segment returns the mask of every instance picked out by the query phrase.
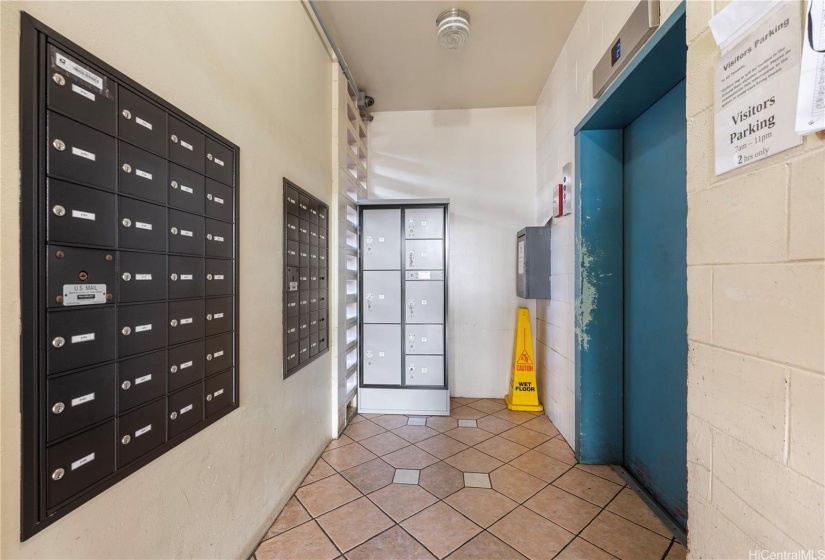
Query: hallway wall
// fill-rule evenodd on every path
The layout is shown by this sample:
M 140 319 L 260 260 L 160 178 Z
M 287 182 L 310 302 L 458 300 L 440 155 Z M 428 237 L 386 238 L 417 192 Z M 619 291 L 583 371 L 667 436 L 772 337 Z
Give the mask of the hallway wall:
M 331 437 L 329 356 L 323 357 L 284 382 L 281 369 L 282 176 L 286 176 L 329 203 L 331 184 L 332 62 L 301 1 L 284 2 L 51 2 L 35 3 L 1 2 L 2 32 L 2 169 L 0 177 L 0 261 L 2 265 L 0 340 L 0 405 L 2 524 L 0 558 L 240 558 L 248 555 Z M 164 455 L 25 542 L 19 543 L 20 448 L 19 371 L 19 201 L 20 197 L 18 105 L 20 9 L 25 10 L 240 146 L 240 399 L 240 408 Z
M 516 298 L 516 233 L 525 226 L 532 225 L 535 205 L 535 107 L 443 111 L 377 112 L 369 128 L 369 198 L 450 198 L 450 245 L 449 334 L 451 338 L 450 389 L 453 396 L 502 398 L 506 392 L 511 371 L 516 309 L 520 305 L 529 307 L 534 318 L 533 302 Z

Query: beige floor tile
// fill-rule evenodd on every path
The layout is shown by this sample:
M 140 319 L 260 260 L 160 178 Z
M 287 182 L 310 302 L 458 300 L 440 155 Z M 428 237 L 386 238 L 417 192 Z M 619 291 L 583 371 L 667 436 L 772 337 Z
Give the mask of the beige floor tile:
M 578 533 L 602 510 L 592 504 L 584 500 L 555 487 L 550 485 L 525 502 L 524 506 L 571 532 Z
M 488 529 L 491 533 L 532 560 L 543 560 L 552 558 L 574 538 L 573 534 L 550 522 L 522 506 L 520 506 Z
M 419 485 L 427 490 L 438 498 L 444 498 L 450 495 L 464 487 L 464 477 L 462 472 L 443 462 L 439 462 L 424 469 L 420 472 L 419 481 Z
M 646 560 L 661 559 L 670 544 L 670 540 L 607 511 L 603 511 L 595 520 L 582 531 L 581 537 L 602 549 L 624 560 Z
M 347 559 L 352 560 L 430 560 L 434 558 L 427 550 L 400 527 L 396 526 L 370 539 L 370 540 L 347 553 Z
M 579 463 L 576 467 L 577 468 L 585 471 L 620 485 L 624 487 L 625 483 L 624 481 L 616 472 L 611 465 L 587 465 Z
M 258 560 L 329 560 L 339 556 L 339 551 L 324 533 L 315 521 L 310 521 L 263 542 L 256 551 L 255 555 Z
M 339 472 L 353 467 L 376 458 L 374 454 L 366 449 L 358 443 L 354 443 L 349 445 L 324 452 L 322 456 L 327 463 Z
M 407 425 L 391 430 L 394 434 L 412 443 L 416 443 L 435 436 L 439 434 L 439 432 L 426 426 Z
M 674 541 L 665 559 L 666 560 L 685 560 L 687 555 L 687 549 L 682 545 L 678 542 Z
M 502 461 L 471 448 L 454 455 L 446 459 L 445 462 L 463 472 L 489 473 L 503 464 Z
M 533 419 L 537 416 L 532 413 L 521 411 L 512 411 L 506 408 L 493 414 L 496 417 L 515 424 L 521 424 Z
M 500 437 L 513 441 L 527 447 L 532 448 L 550 439 L 550 437 L 542 433 L 521 426 L 517 426 L 500 434 Z
M 491 489 L 492 487 L 490 480 L 489 474 L 485 473 L 469 472 L 463 472 L 464 480 L 464 484 L 465 488 L 482 488 Z
M 396 468 L 407 469 L 422 469 L 434 463 L 438 462 L 437 458 L 414 446 L 410 446 L 384 456 L 383 460 Z
M 418 485 L 396 484 L 391 484 L 369 495 L 370 499 L 397 522 L 401 521 L 415 514 L 436 502 L 437 498 Z
M 475 449 L 479 450 L 504 462 L 508 462 L 529 450 L 527 447 L 501 437 L 496 436 L 476 445 Z
M 381 413 L 361 413 L 360 415 L 364 417 L 364 418 L 371 419 L 379 417 L 385 415 Z
M 344 446 L 354 442 L 355 441 L 342 433 L 337 439 L 332 440 L 325 450 L 330 450 L 335 448 Z
M 482 527 L 488 527 L 518 506 L 516 502 L 494 490 L 481 488 L 465 488 L 444 499 L 446 503 L 463 514 L 471 520 Z
M 507 407 L 503 400 L 493 399 L 482 399 L 468 404 L 466 405 L 468 406 L 489 414 L 494 413 Z
M 485 431 L 495 434 L 499 434 L 516 426 L 515 424 L 494 416 L 488 416 L 477 420 L 478 427 Z
M 614 560 L 615 557 L 602 550 L 577 536 L 554 560 Z
M 352 484 L 361 492 L 365 494 L 372 492 L 391 483 L 395 472 L 394 468 L 382 460 L 377 458 L 347 470 L 342 471 L 341 475 L 347 479 Z
M 296 496 L 311 515 L 315 517 L 334 509 L 361 496 L 360 492 L 340 475 L 337 474 L 301 488 L 296 492 Z
M 521 470 L 508 465 L 505 465 L 493 471 L 490 476 L 493 489 L 498 491 L 512 499 L 520 503 L 525 501 L 547 485 L 547 483 Z
M 566 472 L 571 466 L 544 455 L 533 450 L 531 450 L 510 462 L 511 465 L 520 469 L 547 482 L 551 482 Z
M 667 538 L 672 538 L 672 535 L 638 495 L 631 488 L 625 487 L 606 507 L 607 510 L 649 529 Z
M 496 537 L 485 531 L 475 537 L 449 556 L 449 560 L 525 560 L 525 557 Z
M 442 502 L 439 502 L 401 523 L 402 527 L 438 557 L 442 558 L 457 549 L 476 535 L 482 531 L 478 526 Z
M 356 441 L 368 438 L 383 432 L 386 430 L 380 426 L 370 421 L 364 421 L 359 423 L 350 425 L 344 430 L 344 434 Z
M 434 416 L 429 418 L 425 421 L 427 426 L 440 432 L 445 432 L 450 430 L 456 428 L 458 424 L 458 420 L 449 416 Z
M 306 511 L 297 499 L 293 496 L 284 507 L 273 524 L 267 532 L 263 540 L 266 540 L 295 527 L 311 519 L 311 517 Z
M 357 414 L 351 418 L 348 422 L 348 425 L 351 425 L 362 422 L 368 419 L 365 418 L 365 417 L 359 414 Z
M 450 402 L 451 400 L 451 404 L 464 405 L 474 402 L 481 399 L 476 398 L 456 397 L 451 397 Z
M 615 484 L 604 479 L 578 469 L 572 469 L 553 482 L 554 485 L 599 506 L 603 507 L 620 491 L 622 487 Z
M 555 437 L 560 434 L 558 430 L 546 416 L 542 414 L 524 423 L 523 426 L 530 429 L 540 432 L 551 437 Z
M 370 501 L 363 497 L 317 518 L 319 524 L 339 549 L 345 551 L 363 543 L 392 526 L 394 522 Z
M 572 465 L 577 464 L 573 451 L 566 442 L 559 436 L 558 436 L 535 447 L 535 450 L 541 453 L 554 458 L 567 464 Z
M 307 485 L 332 475 L 337 471 L 333 468 L 320 457 L 318 460 L 302 482 L 301 486 Z
M 408 417 L 403 415 L 383 415 L 372 419 L 372 422 L 384 428 L 389 430 L 403 426 L 407 424 Z
M 494 436 L 493 434 L 478 428 L 464 427 L 459 427 L 444 433 L 446 435 L 463 443 L 470 446 L 473 446 Z
M 381 456 L 398 450 L 409 445 L 409 442 L 390 432 L 385 432 L 362 440 L 358 443 L 378 456 Z
M 468 406 L 463 407 L 459 407 L 451 410 L 450 416 L 454 418 L 461 419 L 478 419 L 488 415 L 489 414 Z
M 467 449 L 467 445 L 442 434 L 436 436 L 420 442 L 416 446 L 437 457 L 440 459 L 444 459 L 464 450 Z

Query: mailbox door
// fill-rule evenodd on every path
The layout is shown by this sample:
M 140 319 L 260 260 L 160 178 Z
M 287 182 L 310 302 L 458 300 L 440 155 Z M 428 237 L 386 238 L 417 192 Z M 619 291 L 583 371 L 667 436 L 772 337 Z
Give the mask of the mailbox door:
M 116 94 L 116 86 L 110 82 L 107 76 L 79 59 L 50 44 L 49 49 L 50 68 L 48 69 L 47 90 L 47 100 L 49 108 L 57 110 L 77 120 L 96 127 L 110 134 L 115 134 Z
M 406 355 L 406 385 L 421 386 L 444 386 L 444 361 L 442 356 L 434 356 Z
M 405 270 L 444 270 L 444 253 L 443 242 L 440 240 L 407 240 L 405 244 Z
M 118 410 L 122 412 L 137 407 L 165 394 L 167 385 L 167 354 L 165 350 L 120 361 L 118 365 L 118 391 L 119 395 Z
M 195 385 L 177 392 L 169 396 L 167 402 L 167 416 L 169 419 L 167 424 L 168 432 L 168 439 L 172 439 L 201 422 L 203 419 L 204 388 L 202 382 Z
M 210 298 L 205 300 L 206 325 L 205 332 L 206 336 L 227 332 L 232 330 L 233 318 L 233 297 L 224 297 L 222 298 Z
M 50 176 L 90 185 L 114 191 L 116 184 L 116 140 L 112 137 L 55 113 L 49 112 L 47 118 L 48 135 L 47 158 L 47 172 Z
M 91 305 L 104 305 L 114 302 L 115 282 L 115 265 L 114 250 L 83 249 L 50 245 L 49 249 L 48 264 L 48 307 L 77 307 Z
M 167 305 L 165 301 L 161 303 L 126 305 L 118 307 L 118 356 L 123 357 L 161 348 L 167 345 Z
M 363 362 L 363 384 L 368 385 L 401 385 L 401 325 L 375 325 L 369 324 L 363 326 L 362 356 Z
M 185 298 L 200 298 L 204 296 L 204 262 L 203 258 L 170 256 L 168 258 L 168 273 L 169 277 L 168 292 L 170 299 Z
M 168 385 L 169 391 L 173 391 L 191 384 L 204 378 L 204 342 L 202 340 L 168 349 Z
M 168 333 L 168 341 L 169 345 L 173 345 L 198 339 L 203 338 L 205 331 L 205 325 L 204 300 L 187 300 L 185 301 L 173 301 L 168 303 L 168 322 L 169 326 Z
M 168 132 L 169 140 L 167 144 L 168 148 L 169 160 L 204 174 L 205 150 L 205 142 L 203 134 L 170 115 L 168 121 Z
M 143 456 L 164 443 L 166 439 L 166 399 L 161 399 L 122 416 L 118 420 L 118 469 Z
M 116 310 L 113 306 L 71 310 L 49 313 L 47 320 L 48 339 L 47 360 L 49 374 L 57 373 L 115 359 L 116 355 Z
M 205 181 L 203 176 L 183 167 L 170 162 L 169 167 L 168 196 L 169 206 L 200 214 L 204 214 L 205 204 Z
M 48 200 L 48 238 L 50 242 L 58 242 L 115 247 L 117 226 L 116 195 L 95 189 L 80 186 L 50 178 L 47 182 Z
M 229 148 L 207 136 L 205 139 L 206 155 L 205 164 L 205 172 L 206 176 L 221 182 L 232 187 L 234 178 L 233 157 L 232 151 Z
M 119 166 L 118 170 L 119 192 L 145 199 L 158 203 L 165 204 L 166 200 L 167 168 L 167 161 L 151 153 L 121 141 L 119 145 Z
M 119 136 L 136 145 L 163 156 L 166 156 L 166 112 L 159 107 L 139 96 L 123 86 L 118 87 L 118 96 L 119 110 L 118 114 L 119 126 Z
M 363 270 L 399 270 L 401 266 L 401 246 L 399 236 L 401 229 L 401 211 L 397 209 L 363 209 L 362 214 L 362 223 L 361 244 L 362 266 Z
M 165 207 L 119 196 L 118 203 L 118 231 L 119 237 L 117 245 L 121 248 L 165 252 L 167 248 L 167 211 Z
M 229 406 L 234 402 L 234 385 L 233 372 L 230 370 L 213 377 L 205 381 L 205 416 L 209 417 Z
M 115 414 L 116 406 L 116 369 L 115 364 L 111 364 L 51 379 L 47 383 L 47 397 L 48 403 L 47 418 L 48 440 L 52 441 L 84 428 Z
M 118 277 L 118 296 L 121 303 L 163 300 L 167 299 L 167 256 L 162 254 L 140 253 L 122 251 L 118 253 L 120 275 Z
M 444 286 L 443 281 L 406 281 L 406 300 L 405 305 L 406 323 L 440 324 L 444 322 Z

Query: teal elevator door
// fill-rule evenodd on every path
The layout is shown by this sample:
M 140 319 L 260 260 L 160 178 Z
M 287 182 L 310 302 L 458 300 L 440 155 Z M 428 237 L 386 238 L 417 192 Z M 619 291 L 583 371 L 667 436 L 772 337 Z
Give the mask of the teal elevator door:
M 684 527 L 687 519 L 686 443 L 687 433 L 686 395 L 687 391 L 686 162 L 685 83 L 684 79 L 624 129 L 623 211 L 624 239 L 624 465 L 676 521 Z

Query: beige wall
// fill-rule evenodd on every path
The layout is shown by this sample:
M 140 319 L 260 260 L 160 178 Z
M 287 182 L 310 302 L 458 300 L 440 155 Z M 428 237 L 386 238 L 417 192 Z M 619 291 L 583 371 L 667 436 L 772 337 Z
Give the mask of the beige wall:
M 824 550 L 823 526 L 825 495 L 825 350 L 825 286 L 823 262 L 825 255 L 825 141 L 813 135 L 805 137 L 803 145 L 717 178 L 713 170 L 713 66 L 720 53 L 706 22 L 728 2 L 689 1 L 687 6 L 688 72 L 687 90 L 688 146 L 688 279 L 689 313 L 688 415 L 689 542 L 692 558 L 748 558 L 749 550 Z
M 283 382 L 281 337 L 282 176 L 286 176 L 329 203 L 331 176 L 331 61 L 300 1 L 263 3 L 212 2 L 198 3 L 22 3 L 2 2 L 2 167 L 0 178 L 0 261 L 2 265 L 0 340 L 1 434 L 2 558 L 172 558 L 225 558 L 246 556 L 331 437 L 330 359 L 322 359 Z M 28 12 L 240 146 L 240 263 L 240 408 L 27 541 L 19 544 L 19 270 L 18 69 L 20 8 Z

